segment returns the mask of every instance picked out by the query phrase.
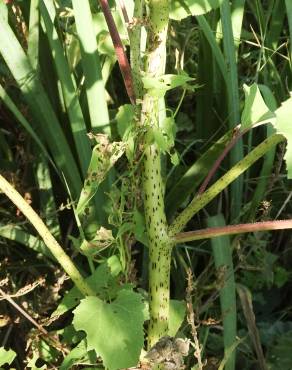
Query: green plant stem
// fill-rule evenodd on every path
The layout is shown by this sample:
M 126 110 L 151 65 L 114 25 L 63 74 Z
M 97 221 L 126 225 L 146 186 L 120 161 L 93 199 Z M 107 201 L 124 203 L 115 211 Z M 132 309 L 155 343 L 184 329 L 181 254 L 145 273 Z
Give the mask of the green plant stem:
M 17 207 L 27 218 L 32 224 L 35 228 L 52 254 L 60 264 L 64 270 L 66 272 L 83 295 L 95 295 L 94 291 L 90 288 L 68 255 L 64 251 L 57 241 L 52 235 L 42 220 L 32 208 L 18 192 L 13 187 L 4 177 L 0 175 L 0 188 L 4 193 Z
M 145 215 L 149 245 L 149 298 L 150 320 L 148 332 L 148 346 L 150 347 L 168 332 L 169 310 L 169 290 L 171 250 L 172 244 L 169 239 L 167 233 L 167 224 L 164 207 L 164 187 L 161 174 L 160 151 L 156 143 L 148 144 L 148 136 L 146 132 L 143 169 L 143 182 Z M 153 77 L 157 77 L 163 74 L 165 69 L 166 51 L 166 42 L 169 13 L 169 5 L 168 0 L 149 0 L 149 9 L 147 43 L 145 67 L 145 74 Z M 143 98 L 141 114 L 141 124 L 150 135 L 153 126 L 158 126 L 159 118 L 159 103 L 158 98 L 153 97 L 146 93 Z
M 183 229 L 188 222 L 197 212 L 203 208 L 213 199 L 224 189 L 231 183 L 235 180 L 244 172 L 254 163 L 266 153 L 274 146 L 284 140 L 284 136 L 278 134 L 274 134 L 265 140 L 260 144 L 252 151 L 245 157 L 234 166 L 223 176 L 201 195 L 195 196 L 191 202 L 181 213 L 173 222 L 169 229 L 169 236 L 172 237 Z

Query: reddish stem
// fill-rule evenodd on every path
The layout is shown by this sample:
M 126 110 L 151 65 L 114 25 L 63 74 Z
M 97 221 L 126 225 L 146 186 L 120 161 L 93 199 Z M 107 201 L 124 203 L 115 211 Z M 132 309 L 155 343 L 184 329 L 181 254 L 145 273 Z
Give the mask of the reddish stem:
M 292 219 L 286 220 L 268 221 L 252 223 L 232 225 L 221 227 L 207 228 L 200 230 L 179 233 L 174 236 L 173 239 L 175 243 L 184 242 L 203 239 L 216 237 L 220 236 L 237 234 L 251 232 L 268 231 L 273 230 L 292 229 Z
M 108 26 L 109 31 L 111 36 L 118 62 L 122 75 L 126 89 L 128 95 L 132 104 L 135 105 L 136 100 L 134 90 L 134 86 L 130 66 L 120 37 L 113 17 L 107 0 L 100 0 L 101 7 Z

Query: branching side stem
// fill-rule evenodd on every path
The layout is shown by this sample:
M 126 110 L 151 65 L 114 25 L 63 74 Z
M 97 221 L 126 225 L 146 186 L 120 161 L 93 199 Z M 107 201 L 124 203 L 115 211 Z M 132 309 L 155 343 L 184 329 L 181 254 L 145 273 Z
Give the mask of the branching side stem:
M 250 167 L 254 163 L 266 153 L 274 146 L 284 140 L 284 136 L 278 134 L 274 134 L 269 137 L 260 144 L 245 157 L 234 166 L 223 176 L 202 194 L 198 196 L 195 196 L 191 202 L 181 213 L 173 222 L 169 229 L 169 236 L 172 237 L 178 233 L 183 230 L 183 229 L 191 218 L 199 211 L 203 208 L 212 200 L 224 189 Z
M 60 264 L 64 270 L 69 276 L 83 295 L 87 296 L 91 295 L 95 295 L 95 293 L 88 285 L 70 258 L 65 252 L 50 232 L 42 220 L 33 209 L 25 200 L 15 189 L 4 177 L 0 175 L 0 188 L 3 192 L 17 207 L 27 218 L 32 224 L 40 235 L 44 242 L 56 259 Z

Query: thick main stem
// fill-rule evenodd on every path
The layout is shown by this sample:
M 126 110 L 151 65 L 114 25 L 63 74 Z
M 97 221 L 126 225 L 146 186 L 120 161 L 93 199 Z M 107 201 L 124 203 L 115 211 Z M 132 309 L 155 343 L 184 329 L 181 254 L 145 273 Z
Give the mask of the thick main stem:
M 159 148 L 155 143 L 149 144 L 147 139 L 153 127 L 159 125 L 158 98 L 151 96 L 146 92 L 143 97 L 141 116 L 141 123 L 147 132 L 145 142 L 143 176 L 144 204 L 148 238 L 149 242 L 149 295 L 150 321 L 148 333 L 148 346 L 150 347 L 168 332 L 169 310 L 169 287 L 170 273 L 171 243 L 167 233 L 167 223 L 164 208 L 164 186 L 161 173 L 161 161 Z M 148 4 L 149 8 L 147 42 L 145 68 L 145 75 L 153 77 L 157 77 L 163 74 L 165 69 L 166 51 L 166 42 L 169 12 L 169 5 L 168 0 L 150 0 Z

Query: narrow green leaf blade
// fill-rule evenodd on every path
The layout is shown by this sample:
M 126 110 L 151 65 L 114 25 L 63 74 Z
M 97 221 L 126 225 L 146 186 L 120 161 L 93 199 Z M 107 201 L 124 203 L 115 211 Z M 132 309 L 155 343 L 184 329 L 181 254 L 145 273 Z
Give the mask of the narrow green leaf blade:
M 39 0 L 31 0 L 30 6 L 29 21 L 28 47 L 27 55 L 28 55 L 31 64 L 34 69 L 37 70 L 38 65 L 39 49 L 39 10 L 38 6 L 39 4 Z
M 237 324 L 236 309 L 236 296 L 234 272 L 232 257 L 232 249 L 228 235 L 214 238 L 211 241 L 216 270 L 221 269 L 224 273 L 224 284 L 220 291 L 220 298 L 221 312 L 223 320 L 223 325 L 224 351 L 226 355 L 229 349 L 236 343 Z M 225 221 L 223 215 L 221 214 L 211 217 L 209 217 L 207 221 L 208 227 L 214 227 L 225 226 Z M 225 366 L 226 370 L 235 370 L 235 351 L 229 355 L 229 358 Z
M 90 9 L 89 1 L 87 0 L 79 1 L 81 0 L 73 0 L 72 2 L 76 24 L 77 32 L 80 44 L 82 59 L 81 58 L 85 80 L 87 97 L 92 129 L 96 132 L 100 132 L 105 130 L 109 123 L 109 118 L 106 100 L 105 87 L 102 79 L 100 61 L 97 46 L 96 37 L 93 26 L 92 15 Z
M 43 20 L 45 25 L 45 29 L 52 52 L 57 71 L 61 84 L 65 105 L 67 110 L 76 147 L 79 160 L 82 170 L 83 176 L 85 176 L 89 163 L 91 154 L 91 150 L 86 128 L 82 112 L 78 98 L 78 93 L 75 88 L 66 59 L 65 58 L 63 49 L 56 30 L 53 24 L 55 13 L 50 14 L 43 0 L 40 0 L 40 8 Z
M 32 67 L 29 60 L 9 25 L 1 16 L 0 19 L 0 52 L 4 59 L 23 94 L 34 116 L 36 122 L 38 122 L 42 131 L 44 137 L 47 141 L 55 161 L 60 170 L 64 175 L 74 198 L 79 194 L 81 187 L 81 180 L 79 172 L 68 143 L 58 121 L 58 120 L 44 89 L 35 71 Z

